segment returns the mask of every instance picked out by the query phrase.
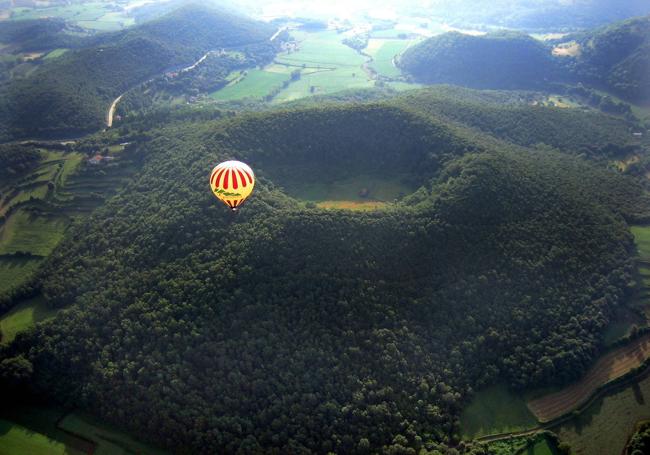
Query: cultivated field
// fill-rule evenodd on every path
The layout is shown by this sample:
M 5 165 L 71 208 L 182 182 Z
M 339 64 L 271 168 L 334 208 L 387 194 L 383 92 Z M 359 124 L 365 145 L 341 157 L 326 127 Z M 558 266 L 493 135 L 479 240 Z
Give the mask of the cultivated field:
M 641 365 L 650 355 L 650 334 L 647 334 L 631 342 L 627 345 L 612 351 L 600 358 L 581 380 L 559 391 L 528 402 L 528 407 L 540 422 L 548 422 L 560 417 L 572 411 L 588 401 L 595 391 L 601 386 L 613 380 L 622 376 L 631 370 Z
M 50 319 L 56 315 L 57 310 L 47 307 L 42 297 L 38 297 L 24 302 L 11 309 L 8 313 L 4 314 L 0 319 L 0 328 L 2 332 L 2 338 L 0 342 L 4 343 L 8 343 L 12 341 L 18 333 L 28 329 L 35 325 L 36 323 Z
M 291 74 L 287 73 L 274 72 L 256 69 L 252 69 L 241 75 L 225 87 L 211 94 L 210 97 L 218 101 L 230 101 L 244 99 L 262 100 L 274 91 L 280 89 L 285 81 L 289 80 Z
M 14 254 L 18 252 L 27 252 L 36 256 L 48 256 L 62 238 L 68 222 L 62 218 L 37 216 L 29 213 L 23 210 L 18 210 L 7 221 L 0 232 L 0 254 Z
M 113 2 L 90 2 L 82 4 L 78 3 L 41 8 L 20 7 L 12 8 L 9 20 L 19 20 L 36 19 L 46 17 L 55 17 L 65 19 L 72 22 L 77 25 L 86 28 L 101 31 L 114 31 L 134 24 L 135 20 Z
M 471 439 L 487 435 L 520 431 L 535 427 L 537 422 L 526 406 L 523 397 L 510 391 L 505 385 L 495 385 L 482 390 L 475 395 L 471 402 L 463 411 L 460 421 L 462 434 L 465 439 Z
M 316 94 L 329 94 L 348 89 L 368 88 L 374 86 L 374 82 L 363 69 L 363 65 L 368 59 L 342 43 L 343 37 L 332 30 L 312 33 L 303 33 L 298 35 L 300 39 L 297 50 L 280 54 L 275 61 L 292 69 L 301 69 L 301 79 L 292 82 L 275 97 L 273 101 L 279 103 L 294 100 Z
M 626 387 L 622 390 L 614 391 L 599 399 L 579 416 L 566 423 L 552 429 L 557 433 L 562 441 L 571 445 L 573 455 L 616 455 L 621 454 L 629 436 L 634 430 L 636 423 L 641 420 L 650 419 L 650 377 L 646 377 L 635 385 Z

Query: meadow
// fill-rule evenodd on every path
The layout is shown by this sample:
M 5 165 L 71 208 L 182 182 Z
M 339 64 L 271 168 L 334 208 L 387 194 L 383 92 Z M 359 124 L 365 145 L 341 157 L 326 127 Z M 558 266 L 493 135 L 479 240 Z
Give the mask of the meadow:
M 324 180 L 308 179 L 301 181 L 285 180 L 285 189 L 289 195 L 304 201 L 313 203 L 322 208 L 356 210 L 373 210 L 387 207 L 402 197 L 411 193 L 415 189 L 404 183 L 405 177 L 400 175 L 387 177 L 367 174 L 360 174 L 355 176 Z
M 65 445 L 42 434 L 34 432 L 24 427 L 2 419 L 0 419 L 0 455 L 15 455 L 19 454 L 40 455 L 61 455 L 70 453 Z
M 40 455 L 60 454 L 73 455 L 91 454 L 98 455 L 166 455 L 167 452 L 138 441 L 131 436 L 91 417 L 75 412 L 67 412 L 60 408 L 31 405 L 22 405 L 0 410 L 0 455 L 15 455 L 19 454 Z
M 24 257 L 20 258 L 12 257 L 0 257 L 0 293 L 7 291 L 28 281 L 29 279 L 41 264 L 44 259 L 33 257 Z
M 629 436 L 634 430 L 636 423 L 642 420 L 650 418 L 650 408 L 647 403 L 650 398 L 650 376 L 637 383 L 609 393 L 595 402 L 583 413 L 558 427 L 551 429 L 559 435 L 562 441 L 571 445 L 573 455 L 609 455 L 622 453 Z
M 8 313 L 4 314 L 0 318 L 0 328 L 2 335 L 1 343 L 8 343 L 12 341 L 19 332 L 29 329 L 39 322 L 50 319 L 56 315 L 57 310 L 49 308 L 42 297 L 38 297 L 23 302 L 11 309 Z
M 463 439 L 471 439 L 487 435 L 520 431 L 535 427 L 538 423 L 527 407 L 523 396 L 513 392 L 504 385 L 494 385 L 479 391 L 462 413 L 460 422 Z
M 63 48 L 59 48 L 49 52 L 48 54 L 43 57 L 43 60 L 51 60 L 59 57 L 65 54 L 68 50 L 68 49 Z
M 251 69 L 221 89 L 209 95 L 211 98 L 218 101 L 229 101 L 245 99 L 249 99 L 262 100 L 274 91 L 282 87 L 282 84 L 290 78 L 289 73 L 274 72 L 256 69 Z
M 14 254 L 18 252 L 26 252 L 36 256 L 47 256 L 61 240 L 68 223 L 66 219 L 58 217 L 49 217 L 35 215 L 21 209 L 11 215 L 0 231 L 0 255 Z
M 93 453 L 94 445 L 90 442 L 74 436 L 63 431 L 57 427 L 58 420 L 64 416 L 65 412 L 56 408 L 30 405 L 20 405 L 22 406 L 0 408 L 0 420 L 3 424 L 0 436 L 0 453 L 4 454 L 3 449 L 15 450 L 7 453 L 14 455 L 18 454 L 41 455 L 60 454 L 71 455 L 85 455 Z M 24 451 L 16 451 L 17 448 L 24 448 Z
M 415 40 L 378 39 L 370 39 L 365 52 L 372 56 L 373 61 L 369 66 L 375 70 L 378 75 L 390 78 L 396 78 L 402 75 L 401 71 L 393 63 L 393 59 L 409 47 Z
M 274 98 L 274 102 L 278 103 L 290 101 L 317 94 L 329 94 L 348 89 L 355 89 L 368 88 L 374 86 L 374 82 L 364 70 L 363 66 L 367 59 L 356 51 L 342 43 L 343 37 L 334 31 L 324 31 L 320 32 L 299 34 L 299 50 L 281 54 L 276 59 L 277 63 L 287 65 L 293 69 L 301 69 L 301 76 L 299 80 L 293 81 Z

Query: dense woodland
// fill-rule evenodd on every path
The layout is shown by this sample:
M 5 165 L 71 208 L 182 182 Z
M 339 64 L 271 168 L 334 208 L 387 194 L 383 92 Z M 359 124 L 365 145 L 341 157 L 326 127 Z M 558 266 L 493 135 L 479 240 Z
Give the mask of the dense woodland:
M 41 158 L 41 153 L 36 149 L 29 147 L 17 145 L 4 144 L 0 146 L 0 177 L 8 179 L 14 177 L 22 175 L 37 166 Z
M 233 48 L 267 41 L 274 31 L 272 27 L 262 23 L 196 6 L 179 9 L 161 18 L 121 32 L 102 34 L 92 39 L 92 45 L 75 52 L 71 52 L 42 66 L 27 78 L 11 82 L 0 88 L 0 137 L 21 136 L 39 134 L 67 134 L 96 130 L 102 126 L 111 101 L 128 89 L 166 71 L 192 64 L 208 51 L 224 48 Z
M 528 149 L 503 139 L 515 138 L 520 145 L 536 144 L 544 132 L 531 129 L 528 138 L 512 120 L 488 127 L 508 110 L 502 107 L 489 110 L 481 96 L 472 101 L 471 91 L 451 90 L 447 102 L 459 104 L 457 116 L 436 106 L 442 94 L 422 90 L 417 106 L 408 95 L 391 101 L 328 107 L 283 109 L 206 121 L 172 123 L 146 132 L 146 116 L 131 135 L 140 135 L 132 152 L 141 155 L 145 165 L 125 189 L 70 232 L 40 273 L 39 286 L 50 305 L 65 308 L 55 320 L 20 336 L 0 353 L 0 379 L 15 389 L 25 387 L 93 412 L 177 453 L 443 453 L 459 441 L 458 415 L 474 390 L 501 379 L 518 388 L 563 383 L 579 377 L 600 349 L 602 330 L 633 284 L 632 237 L 624 220 L 647 217 L 650 205 L 639 182 L 577 157 L 581 135 L 562 139 L 554 147 Z M 398 206 L 379 213 L 312 209 L 283 192 L 285 184 L 349 176 L 360 171 L 382 176 L 405 175 L 417 189 Z M 256 171 L 259 183 L 251 200 L 235 216 L 216 202 L 207 187 L 207 172 L 216 161 L 234 158 L 246 160 Z M 555 109 L 527 108 L 549 132 L 567 119 Z M 616 136 L 626 126 L 597 116 L 591 129 L 608 129 L 594 143 Z M 471 126 L 467 109 L 486 110 L 480 124 Z M 592 159 L 610 152 L 604 147 L 594 147 Z
M 518 28 L 557 32 L 559 30 L 571 30 L 594 27 L 636 16 L 650 14 L 650 5 L 644 0 L 601 0 L 579 1 L 553 0 L 522 0 L 514 2 L 510 0 L 495 0 L 488 2 L 481 0 L 435 2 L 435 14 L 446 18 L 456 24 L 474 27 L 478 24 L 492 24 L 504 27 Z M 421 15 L 431 14 L 429 4 L 424 4 L 421 8 Z
M 532 89 L 547 88 L 559 83 L 584 83 L 611 91 L 630 101 L 644 103 L 650 102 L 650 16 L 623 21 L 607 27 L 561 38 L 557 43 L 575 40 L 580 46 L 580 54 L 573 57 L 553 57 L 551 52 L 552 46 L 538 41 L 524 34 L 511 32 L 490 33 L 484 36 L 470 36 L 452 32 L 430 38 L 408 49 L 400 58 L 400 66 L 417 80 L 426 83 L 449 83 L 480 88 L 523 88 Z
M 401 57 L 399 62 L 400 66 L 420 81 L 427 83 L 450 83 L 479 88 L 542 88 L 551 80 L 556 79 L 559 69 L 551 55 L 550 49 L 540 42 L 525 34 L 514 32 L 496 32 L 481 36 L 473 36 L 455 32 L 449 32 L 426 40 L 408 49 Z
M 640 426 L 630 439 L 626 448 L 625 455 L 642 455 L 650 453 L 650 422 L 646 421 Z
M 62 19 L 56 18 L 50 18 L 46 19 L 13 21 L 0 21 L 0 42 L 10 46 L 7 48 L 3 48 L 3 52 L 11 51 L 16 52 L 42 51 L 59 48 L 72 48 L 81 46 L 86 40 L 78 35 L 82 35 L 82 29 L 68 23 Z

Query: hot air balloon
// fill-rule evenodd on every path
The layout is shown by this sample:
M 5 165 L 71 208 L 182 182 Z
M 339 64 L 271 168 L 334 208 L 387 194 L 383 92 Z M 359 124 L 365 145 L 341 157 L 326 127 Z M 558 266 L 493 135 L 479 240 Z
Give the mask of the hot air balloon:
M 251 168 L 246 164 L 239 161 L 232 160 L 219 163 L 212 171 L 210 177 L 210 186 L 215 196 L 234 211 L 250 196 L 253 190 L 255 182 L 255 177 Z

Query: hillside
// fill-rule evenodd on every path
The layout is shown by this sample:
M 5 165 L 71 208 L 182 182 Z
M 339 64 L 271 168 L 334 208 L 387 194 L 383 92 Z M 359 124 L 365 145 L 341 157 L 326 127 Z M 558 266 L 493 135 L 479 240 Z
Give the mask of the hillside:
M 426 40 L 408 49 L 400 58 L 399 65 L 418 81 L 425 83 L 449 83 L 478 88 L 500 88 L 504 89 L 544 87 L 549 81 L 557 77 L 557 69 L 549 49 L 538 41 L 522 33 L 508 32 L 491 33 L 484 36 L 472 36 L 452 31 Z
M 642 102 L 650 102 L 650 15 L 625 21 L 587 33 L 571 37 L 580 45 L 580 54 L 574 58 L 569 59 L 569 65 L 577 77 L 585 82 L 599 85 L 608 89 L 631 101 Z
M 0 42 L 8 46 L 2 48 L 2 53 L 21 51 L 21 52 L 36 51 L 41 51 L 58 48 L 76 47 L 82 40 L 78 35 L 81 30 L 77 27 L 73 26 L 60 19 L 39 19 L 37 20 L 11 21 L 0 21 Z
M 599 346 L 601 333 L 632 279 L 632 239 L 620 208 L 622 199 L 637 211 L 648 210 L 639 187 L 624 176 L 557 152 L 536 153 L 449 120 L 422 105 L 415 111 L 398 102 L 280 110 L 212 121 L 174 124 L 148 132 L 137 146 L 146 161 L 127 188 L 69 233 L 39 275 L 44 295 L 51 307 L 66 307 L 56 319 L 20 336 L 0 351 L 0 378 L 26 383 L 64 403 L 73 403 L 178 453 L 408 453 L 419 448 L 440 449 L 457 442 L 459 412 L 472 390 L 501 378 L 518 387 L 570 381 L 583 373 Z M 319 210 L 292 195 L 291 188 L 356 176 L 364 172 L 384 181 L 395 179 L 409 183 L 412 193 L 382 212 Z M 253 165 L 259 180 L 253 197 L 235 217 L 216 202 L 206 187 L 207 172 L 216 161 L 240 158 Z
M 481 0 L 465 0 L 461 2 L 450 1 L 446 2 L 436 2 L 434 13 L 460 24 L 492 24 L 504 27 L 532 30 L 541 30 L 555 32 L 561 30 L 571 30 L 595 27 L 621 20 L 650 13 L 650 5 L 644 0 L 627 0 L 623 2 L 616 0 L 600 0 L 578 1 L 556 0 L 530 0 L 514 2 L 510 0 L 495 0 L 488 2 Z
M 109 104 L 120 94 L 139 83 L 168 69 L 195 62 L 207 51 L 224 48 L 241 48 L 257 44 L 269 49 L 271 44 L 265 44 L 274 31 L 270 26 L 240 17 L 194 6 L 183 8 L 154 21 L 117 33 L 100 35 L 94 39 L 96 45 L 66 55 L 42 66 L 28 78 L 12 82 L 2 89 L 0 107 L 0 135 L 5 137 L 47 134 L 68 134 L 94 130 L 102 127 Z

